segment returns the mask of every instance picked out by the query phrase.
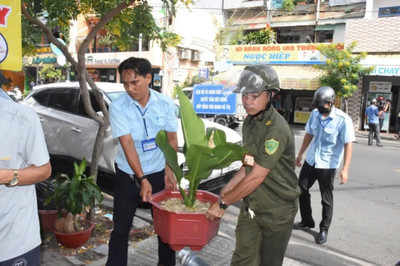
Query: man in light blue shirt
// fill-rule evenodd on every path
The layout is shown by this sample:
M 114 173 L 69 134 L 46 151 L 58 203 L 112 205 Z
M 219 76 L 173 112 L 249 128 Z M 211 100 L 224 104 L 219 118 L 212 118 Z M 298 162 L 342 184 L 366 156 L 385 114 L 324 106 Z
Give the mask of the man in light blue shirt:
M 306 133 L 301 147 L 296 160 L 296 164 L 298 167 L 302 166 L 299 178 L 299 185 L 301 189 L 301 195 L 299 199 L 301 218 L 301 222 L 295 223 L 293 227 L 295 229 L 313 228 L 315 225 L 312 215 L 311 204 L 311 197 L 309 190 L 317 179 L 319 184 L 323 207 L 322 220 L 319 226 L 320 232 L 316 240 L 317 244 L 322 244 L 326 242 L 329 228 L 332 220 L 333 212 L 333 184 L 337 168 L 339 167 L 344 157 L 343 166 L 339 176 L 340 184 L 346 183 L 348 179 L 348 171 L 350 164 L 352 153 L 352 143 L 355 139 L 353 124 L 351 118 L 342 111 L 334 107 L 335 93 L 333 89 L 329 87 L 321 87 L 315 92 L 313 102 L 316 109 L 312 111 L 309 119 L 306 125 Z M 301 163 L 303 154 L 310 144 L 310 146 L 303 167 Z
M 0 87 L 0 201 L 0 265 L 40 265 L 40 247 L 41 243 L 35 184 L 48 178 L 51 173 L 51 168 L 47 149 L 41 124 L 35 111 L 28 107 L 12 101 Z M 0 85 L 1 87 L 2 74 L 0 74 Z
M 381 145 L 380 138 L 380 130 L 381 130 L 379 122 L 379 116 L 387 110 L 387 105 L 385 105 L 383 109 L 379 111 L 377 105 L 377 101 L 375 98 L 371 100 L 371 104 L 366 108 L 365 115 L 365 124 L 368 124 L 369 131 L 368 140 L 368 145 L 371 146 L 373 142 L 374 137 L 374 135 L 376 139 L 376 143 L 378 147 L 383 147 L 383 145 Z
M 175 114 L 176 107 L 171 98 L 148 88 L 152 79 L 151 72 L 152 68 L 150 63 L 147 59 L 130 57 L 121 63 L 118 68 L 126 93 L 111 103 L 110 110 L 110 120 L 113 136 L 119 140 L 116 158 L 116 175 L 114 181 L 114 213 L 113 217 L 114 227 L 110 237 L 107 265 L 112 266 L 116 265 L 120 266 L 127 265 L 128 238 L 136 208 L 141 200 L 145 202 L 151 199 L 153 193 L 166 189 L 176 189 L 176 182 L 172 170 L 167 166 L 163 152 L 155 143 L 155 137 L 160 130 L 165 130 L 170 144 L 176 151 L 178 147 L 177 136 L 178 120 Z M 159 265 L 169 266 L 174 265 L 176 260 L 174 251 L 158 237 L 158 245 Z

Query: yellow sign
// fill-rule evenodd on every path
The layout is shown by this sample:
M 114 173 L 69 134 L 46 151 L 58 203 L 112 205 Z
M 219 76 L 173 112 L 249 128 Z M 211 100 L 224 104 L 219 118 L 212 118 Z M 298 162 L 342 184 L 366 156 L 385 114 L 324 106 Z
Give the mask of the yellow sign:
M 21 1 L 11 0 L 2 0 L 0 6 L 0 69 L 18 71 L 22 71 L 22 50 L 21 27 Z

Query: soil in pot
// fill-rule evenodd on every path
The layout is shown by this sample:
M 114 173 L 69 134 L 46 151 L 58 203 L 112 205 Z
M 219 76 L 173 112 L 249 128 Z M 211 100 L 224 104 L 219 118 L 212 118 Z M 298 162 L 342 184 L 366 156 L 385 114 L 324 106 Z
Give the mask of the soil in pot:
M 176 198 L 170 198 L 166 200 L 165 200 L 160 203 L 161 207 L 169 211 L 181 212 L 206 213 L 210 206 L 210 202 L 203 202 L 196 199 L 194 206 L 192 208 L 188 207 L 183 203 L 182 199 Z

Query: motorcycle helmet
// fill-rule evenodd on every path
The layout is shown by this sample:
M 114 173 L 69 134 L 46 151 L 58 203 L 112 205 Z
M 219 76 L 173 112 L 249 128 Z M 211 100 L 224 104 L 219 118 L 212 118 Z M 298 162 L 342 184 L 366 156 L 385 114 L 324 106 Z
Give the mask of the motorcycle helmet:
M 315 91 L 313 99 L 313 104 L 316 108 L 321 107 L 322 107 L 326 104 L 324 103 L 334 103 L 335 99 L 335 91 L 330 87 L 329 87 L 323 86 L 325 87 L 321 87 Z
M 271 66 L 262 64 L 252 65 L 246 66 L 240 74 L 239 80 L 233 92 L 242 94 L 259 92 L 262 91 L 272 90 L 276 93 L 280 91 L 280 84 L 278 76 L 275 70 Z

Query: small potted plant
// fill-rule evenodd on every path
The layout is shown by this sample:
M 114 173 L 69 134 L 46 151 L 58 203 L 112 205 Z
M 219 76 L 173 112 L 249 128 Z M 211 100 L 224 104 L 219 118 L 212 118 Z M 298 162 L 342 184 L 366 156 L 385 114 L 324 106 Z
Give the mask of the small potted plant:
M 92 222 L 82 218 L 83 211 L 89 211 L 91 206 L 95 206 L 96 200 L 99 204 L 103 198 L 101 191 L 94 181 L 94 176 L 87 177 L 85 173 L 86 167 L 85 157 L 79 165 L 74 161 L 74 171 L 71 177 L 66 174 L 61 174 L 53 181 L 54 191 L 46 200 L 44 205 L 53 203 L 57 209 L 58 217 L 54 226 L 54 234 L 59 243 L 65 247 L 70 248 L 76 248 L 82 246 L 89 238 L 94 227 Z M 64 218 L 62 214 L 63 210 L 69 212 Z
M 239 145 L 227 142 L 225 134 L 222 130 L 211 128 L 205 129 L 204 122 L 199 118 L 195 112 L 191 102 L 185 94 L 178 87 L 178 95 L 180 107 L 181 124 L 185 142 L 183 150 L 185 157 L 188 170 L 186 173 L 179 167 L 176 151 L 168 144 L 166 133 L 161 130 L 156 137 L 156 143 L 163 150 L 167 163 L 174 173 L 177 180 L 179 191 L 162 191 L 154 195 L 152 200 L 150 201 L 153 206 L 154 225 L 156 233 L 160 236 L 162 240 L 170 245 L 172 249 L 179 250 L 188 245 L 193 250 L 199 250 L 213 238 L 217 234 L 219 226 L 219 221 L 213 222 L 208 221 L 205 217 L 205 213 L 191 213 L 172 211 L 168 211 L 161 206 L 161 202 L 169 198 L 181 198 L 185 206 L 192 209 L 197 200 L 212 203 L 218 200 L 218 196 L 212 193 L 205 191 L 198 191 L 198 187 L 202 179 L 208 178 L 213 170 L 226 168 L 232 163 L 236 161 L 241 160 L 246 152 L 244 148 Z M 190 183 L 187 191 L 181 187 L 181 181 L 184 177 Z

